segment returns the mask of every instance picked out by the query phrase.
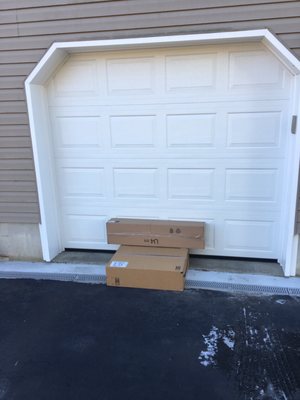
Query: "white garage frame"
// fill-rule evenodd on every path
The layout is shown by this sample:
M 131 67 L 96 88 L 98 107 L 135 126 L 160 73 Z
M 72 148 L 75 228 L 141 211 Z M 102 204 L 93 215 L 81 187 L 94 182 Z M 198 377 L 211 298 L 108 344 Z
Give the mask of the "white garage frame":
M 47 99 L 46 84 L 58 67 L 66 61 L 70 54 L 97 51 L 138 49 L 207 44 L 221 44 L 237 42 L 260 42 L 274 54 L 294 76 L 294 96 L 291 114 L 300 115 L 300 61 L 272 34 L 266 29 L 258 30 L 231 32 L 154 37 L 73 42 L 54 43 L 47 52 L 26 80 L 25 85 L 30 126 L 41 219 L 40 229 L 43 257 L 45 261 L 50 261 L 63 250 L 60 232 L 60 225 L 56 193 L 53 161 L 51 155 L 51 132 Z M 284 209 L 286 225 L 282 229 L 282 251 L 279 261 L 283 268 L 285 276 L 293 276 L 296 272 L 298 243 L 299 235 L 295 233 L 295 218 L 296 214 L 300 153 L 300 124 L 298 124 L 296 135 L 286 132 L 289 136 L 288 145 L 288 162 L 286 174 L 287 179 L 284 197 Z

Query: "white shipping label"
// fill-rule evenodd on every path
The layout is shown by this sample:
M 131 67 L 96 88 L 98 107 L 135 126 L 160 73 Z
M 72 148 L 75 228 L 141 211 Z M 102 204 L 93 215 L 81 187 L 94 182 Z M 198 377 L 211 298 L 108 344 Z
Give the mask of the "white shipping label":
M 113 261 L 110 265 L 110 267 L 124 268 L 128 266 L 128 262 L 122 261 Z

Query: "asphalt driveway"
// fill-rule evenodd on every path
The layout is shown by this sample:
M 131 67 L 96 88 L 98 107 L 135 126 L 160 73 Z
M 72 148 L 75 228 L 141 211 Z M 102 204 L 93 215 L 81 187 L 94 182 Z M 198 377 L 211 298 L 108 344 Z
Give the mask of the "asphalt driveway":
M 180 293 L 120 288 L 108 288 L 103 285 L 94 285 L 48 281 L 18 280 L 0 280 L 0 399 L 44 400 L 93 399 L 102 400 L 129 399 L 134 400 L 233 399 L 300 399 L 300 298 L 269 296 L 257 297 L 210 291 L 187 291 Z

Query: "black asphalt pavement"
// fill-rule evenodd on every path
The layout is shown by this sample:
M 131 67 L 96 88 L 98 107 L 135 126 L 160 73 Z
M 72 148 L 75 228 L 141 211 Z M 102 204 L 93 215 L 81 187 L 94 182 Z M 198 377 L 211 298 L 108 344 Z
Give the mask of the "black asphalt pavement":
M 82 400 L 215 400 L 300 399 L 300 298 L 277 296 L 248 296 L 220 292 L 188 290 L 182 293 L 120 288 L 109 288 L 103 285 L 95 285 L 47 281 L 19 280 L 0 280 L 0 400 Z

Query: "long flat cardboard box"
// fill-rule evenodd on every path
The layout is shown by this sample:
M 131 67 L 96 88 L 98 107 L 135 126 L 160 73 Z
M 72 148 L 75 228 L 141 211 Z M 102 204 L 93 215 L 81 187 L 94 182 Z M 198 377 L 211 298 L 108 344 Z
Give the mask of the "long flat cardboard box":
M 157 247 L 167 247 L 197 249 L 203 249 L 205 245 L 204 238 L 205 222 L 187 221 L 159 220 L 136 219 L 118 218 L 112 218 L 106 223 L 107 231 L 107 240 L 109 244 L 118 244 Z
M 121 246 L 106 266 L 106 281 L 108 286 L 114 286 L 151 289 L 183 291 L 184 287 L 185 277 L 188 266 L 189 254 L 187 249 L 177 248 L 153 248 L 138 246 Z

